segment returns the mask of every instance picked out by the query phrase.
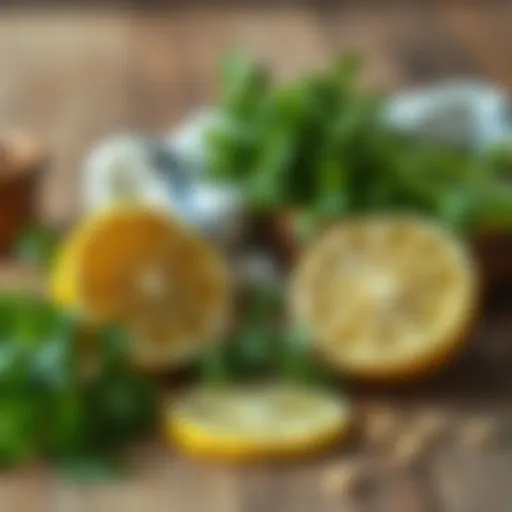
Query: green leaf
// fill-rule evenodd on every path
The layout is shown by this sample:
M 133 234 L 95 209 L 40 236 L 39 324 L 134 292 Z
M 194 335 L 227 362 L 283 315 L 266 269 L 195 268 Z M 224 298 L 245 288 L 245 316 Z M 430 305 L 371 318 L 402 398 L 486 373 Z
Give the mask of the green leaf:
M 47 269 L 53 259 L 57 243 L 57 237 L 53 232 L 40 226 L 32 226 L 23 230 L 18 237 L 15 248 L 16 258 L 21 261 L 43 269 Z
M 100 357 L 105 371 L 114 370 L 127 365 L 128 361 L 128 353 L 130 340 L 125 331 L 117 326 L 107 326 L 102 328 L 98 334 L 100 349 Z
M 233 356 L 233 350 L 231 344 L 223 346 L 214 347 L 203 355 L 199 363 L 199 380 L 206 385 L 214 386 L 226 384 L 232 382 L 236 379 L 238 370 L 236 361 Z
M 318 198 L 313 205 L 316 225 L 314 231 L 318 229 L 318 224 L 334 219 L 347 211 L 349 206 L 347 194 L 347 171 L 344 164 L 331 156 L 326 155 L 317 165 Z
M 315 386 L 322 386 L 326 387 L 332 385 L 332 380 L 330 375 L 319 365 L 313 356 L 310 349 L 310 342 L 311 336 L 308 330 L 303 326 L 294 326 L 287 332 L 285 336 L 279 370 L 280 377 L 287 381 L 302 385 Z
M 17 393 L 21 390 L 27 390 L 29 377 L 27 367 L 27 361 L 30 360 L 25 350 L 11 339 L 4 339 L 0 346 L 0 390 L 8 394 L 13 393 Z
M 128 347 L 121 332 L 113 328 L 99 329 L 84 340 L 79 319 L 60 312 L 43 299 L 25 294 L 6 292 L 0 298 L 0 463 L 15 464 L 33 455 L 42 454 L 58 460 L 71 460 L 93 452 L 99 454 L 108 453 L 152 428 L 156 417 L 156 393 L 152 382 L 132 371 L 126 356 Z M 99 371 L 91 375 L 85 375 L 82 366 L 84 342 L 94 347 L 97 341 L 98 347 Z
M 117 481 L 121 477 L 125 476 L 127 471 L 126 468 L 117 457 L 105 454 L 101 455 L 93 454 L 82 454 L 84 455 L 74 457 L 61 461 L 59 465 L 61 476 L 66 480 L 83 485 L 95 485 L 108 482 Z
M 246 313 L 247 323 L 253 324 L 258 322 L 263 325 L 280 314 L 283 306 L 283 292 L 281 283 L 266 283 L 264 284 L 258 284 L 253 286 L 248 295 Z
M 274 130 L 268 134 L 267 142 L 260 148 L 260 152 L 254 164 L 253 175 L 247 180 L 247 191 L 252 200 L 253 204 L 259 209 L 267 209 L 279 205 L 286 185 L 285 175 L 289 172 L 289 167 L 294 155 L 292 143 L 288 133 L 280 130 Z
M 8 292 L 3 291 L 0 295 L 0 342 L 10 334 L 13 326 L 13 315 L 14 303 L 13 298 L 9 296 Z
M 314 237 L 325 220 L 320 208 L 312 207 L 313 208 L 305 209 L 300 212 L 295 223 L 294 236 L 302 245 L 309 243 Z
M 91 448 L 90 443 L 91 437 L 92 423 L 95 419 L 96 410 L 87 410 L 80 388 L 75 387 L 61 390 L 57 393 L 50 396 L 46 404 L 48 408 L 47 413 L 51 421 L 45 426 L 44 450 L 53 457 L 57 459 L 64 459 L 85 453 Z
M 478 219 L 482 224 L 486 224 L 504 226 L 512 226 L 512 187 L 501 186 L 495 185 L 486 197 L 482 198 L 482 202 Z
M 505 186 L 512 172 L 510 145 L 481 153 L 459 150 L 440 143 L 396 133 L 383 123 L 385 99 L 382 95 L 360 89 L 357 82 L 361 66 L 358 54 L 345 54 L 335 59 L 325 70 L 299 77 L 285 84 L 272 87 L 265 71 L 245 55 L 237 53 L 229 55 L 223 66 L 222 114 L 227 121 L 225 127 L 217 132 L 210 150 L 210 161 L 215 174 L 238 183 L 256 209 L 276 210 L 284 206 L 305 210 L 315 229 L 328 219 L 339 214 L 352 213 L 402 211 L 428 215 L 458 230 L 469 231 L 486 219 L 497 219 L 504 223 L 511 222 L 507 199 L 495 184 Z
M 331 73 L 335 80 L 342 88 L 351 90 L 355 87 L 355 83 L 363 67 L 363 62 L 360 54 L 354 52 L 350 53 L 346 53 L 335 58 L 332 65 L 332 69 Z
M 227 54 L 221 63 L 221 76 L 222 102 L 225 108 L 235 115 L 243 117 L 254 115 L 260 105 L 268 84 L 268 77 L 266 71 L 262 66 L 255 62 L 247 55 L 241 52 L 232 52 Z
M 57 332 L 47 339 L 33 352 L 33 356 L 30 362 L 30 373 L 32 382 L 48 390 L 56 391 L 64 389 L 76 380 L 77 364 L 77 354 L 75 344 L 75 339 L 69 338 L 62 332 Z
M 23 293 L 13 297 L 14 304 L 13 313 L 13 335 L 18 342 L 26 346 L 35 346 L 50 335 L 53 331 L 59 318 L 59 314 L 55 308 L 49 302 L 38 297 Z
M 4 395 L 0 399 L 0 465 L 13 465 L 22 462 L 35 454 L 37 449 L 36 435 L 37 427 L 36 405 L 29 397 L 18 394 Z
M 238 335 L 238 349 L 236 353 L 236 360 L 240 375 L 246 378 L 252 378 L 265 376 L 272 372 L 275 366 L 276 356 L 278 352 L 279 348 L 275 333 L 268 327 L 259 325 L 247 325 Z

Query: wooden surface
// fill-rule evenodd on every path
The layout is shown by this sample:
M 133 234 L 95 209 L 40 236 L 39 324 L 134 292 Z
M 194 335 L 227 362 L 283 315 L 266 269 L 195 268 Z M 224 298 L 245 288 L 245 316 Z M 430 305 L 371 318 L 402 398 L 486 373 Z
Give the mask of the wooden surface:
M 391 90 L 424 83 L 448 75 L 480 75 L 512 90 L 512 1 L 483 2 L 390 2 L 392 7 L 379 6 L 380 2 L 343 2 L 341 7 L 287 2 L 275 7 L 200 7 L 150 11 L 121 9 L 60 11 L 0 10 L 0 120 L 33 128 L 48 140 L 53 157 L 45 185 L 42 213 L 50 222 L 67 222 L 79 212 L 77 187 L 80 163 L 93 142 L 119 130 L 165 132 L 196 107 L 209 102 L 215 95 L 215 64 L 227 47 L 238 44 L 270 62 L 282 79 L 320 65 L 336 50 L 355 49 L 363 51 L 367 60 L 366 82 Z M 506 438 L 511 432 L 512 362 L 512 304 L 506 301 L 486 314 L 464 356 L 447 374 L 418 389 L 375 397 L 375 393 L 358 391 L 364 399 L 390 403 L 404 414 L 404 424 L 419 410 L 432 407 L 443 410 L 455 426 L 473 417 L 489 416 L 498 420 L 500 433 L 496 446 L 482 452 L 463 450 L 453 438 L 433 452 L 412 471 L 391 471 L 384 457 L 358 449 L 369 461 L 378 484 L 366 498 L 353 501 L 325 491 L 323 483 L 327 470 L 352 455 L 342 452 L 326 460 L 283 467 L 234 469 L 191 462 L 156 445 L 142 448 L 133 456 L 135 471 L 132 477 L 115 485 L 81 488 L 63 483 L 55 474 L 41 467 L 0 477 L 0 508 L 1 512 L 106 511 L 119 509 L 124 512 L 273 511 L 478 512 L 509 512 L 512 508 L 512 447 Z
M 122 130 L 164 133 L 195 108 L 208 103 L 215 95 L 216 66 L 220 56 L 228 47 L 243 47 L 270 63 L 282 79 L 319 66 L 335 51 L 353 49 L 363 52 L 367 62 L 364 82 L 387 89 L 396 89 L 427 82 L 449 75 L 478 75 L 512 89 L 512 38 L 509 27 L 512 16 L 512 1 L 492 0 L 484 2 L 382 2 L 392 6 L 380 6 L 380 2 L 364 0 L 360 2 L 329 2 L 326 7 L 299 7 L 306 2 L 275 2 L 276 7 L 258 8 L 246 0 L 244 8 L 211 7 L 149 11 L 106 8 L 102 10 L 53 10 L 0 9 L 0 121 L 32 127 L 47 140 L 52 150 L 53 159 L 45 190 L 44 213 L 52 220 L 66 220 L 77 211 L 77 176 L 80 164 L 88 149 L 104 136 Z

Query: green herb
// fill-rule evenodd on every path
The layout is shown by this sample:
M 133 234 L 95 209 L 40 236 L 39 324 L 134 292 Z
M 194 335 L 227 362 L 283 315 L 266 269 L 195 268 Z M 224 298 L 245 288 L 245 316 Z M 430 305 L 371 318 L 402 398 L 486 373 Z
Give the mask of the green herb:
M 278 368 L 279 374 L 283 380 L 302 385 L 331 386 L 333 382 L 331 375 L 318 365 L 316 358 L 312 355 L 310 341 L 311 335 L 305 327 L 293 326 L 287 330 L 283 340 L 282 350 L 280 364 Z
M 127 342 L 118 329 L 100 328 L 86 331 L 77 319 L 62 313 L 44 300 L 23 294 L 5 292 L 0 298 L 0 465 L 15 465 L 30 457 L 44 455 L 70 466 L 86 457 L 110 455 L 127 442 L 147 432 L 153 425 L 155 417 L 155 392 L 152 383 L 132 371 L 127 360 Z
M 483 155 L 483 159 L 486 165 L 494 170 L 493 178 L 488 185 L 482 192 L 480 198 L 482 206 L 484 221 L 489 224 L 498 224 L 512 225 L 512 142 L 498 144 L 491 148 Z
M 199 376 L 204 383 L 210 385 L 220 385 L 271 378 L 275 378 L 304 385 L 323 386 L 331 384 L 330 376 L 318 365 L 310 350 L 310 337 L 304 329 L 291 328 L 283 320 L 283 298 L 276 287 L 268 285 L 260 285 L 253 288 L 248 296 L 241 326 L 235 331 L 229 341 L 221 346 L 212 349 L 204 355 L 199 367 Z
M 15 251 L 17 259 L 23 262 L 28 263 L 43 269 L 47 268 L 51 263 L 57 243 L 57 236 L 50 230 L 40 226 L 33 226 L 23 229 L 19 234 L 16 243 Z
M 125 466 L 118 458 L 106 455 L 99 455 L 90 454 L 60 462 L 60 466 L 61 474 L 64 478 L 73 482 L 87 485 L 101 483 L 108 481 L 116 480 L 125 474 Z
M 512 150 L 503 149 L 484 156 L 433 142 L 405 136 L 388 129 L 383 122 L 384 102 L 380 95 L 362 90 L 358 84 L 360 59 L 353 55 L 337 58 L 324 71 L 300 77 L 289 83 L 274 86 L 267 69 L 242 54 L 230 55 L 224 64 L 220 105 L 221 121 L 208 133 L 211 173 L 219 179 L 238 183 L 257 210 L 273 210 L 292 206 L 306 213 L 303 236 L 315 231 L 318 225 L 341 214 L 382 211 L 404 211 L 432 216 L 454 230 L 465 232 L 490 219 L 498 222 L 512 224 L 512 186 L 505 187 L 500 174 L 507 161 L 510 176 Z

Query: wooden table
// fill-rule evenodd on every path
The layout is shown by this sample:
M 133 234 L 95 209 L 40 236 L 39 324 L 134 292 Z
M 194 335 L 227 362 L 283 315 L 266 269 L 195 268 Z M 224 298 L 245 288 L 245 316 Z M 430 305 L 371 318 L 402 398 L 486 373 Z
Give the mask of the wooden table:
M 67 222 L 79 212 L 77 188 L 80 162 L 89 147 L 104 136 L 119 130 L 165 132 L 191 110 L 210 101 L 215 95 L 215 66 L 221 53 L 232 44 L 246 48 L 270 63 L 282 79 L 321 65 L 334 50 L 359 49 L 367 56 L 366 83 L 392 90 L 433 80 L 448 74 L 479 75 L 511 89 L 512 85 L 512 3 L 504 0 L 485 2 L 394 2 L 389 8 L 376 2 L 308 3 L 277 2 L 273 7 L 259 7 L 246 2 L 244 7 L 181 5 L 171 10 L 116 9 L 39 11 L 0 9 L 0 120 L 34 128 L 47 139 L 54 155 L 44 192 L 42 215 L 51 222 Z M 288 466 L 237 469 L 188 461 L 156 444 L 140 448 L 133 456 L 135 471 L 132 477 L 115 485 L 82 488 L 61 482 L 53 472 L 43 468 L 3 475 L 0 480 L 0 508 L 1 512 L 148 511 L 272 511 L 479 512 L 509 512 L 512 508 L 512 448 L 505 437 L 510 433 L 512 385 L 511 303 L 509 299 L 490 309 L 483 319 L 468 351 L 446 374 L 425 385 L 404 391 L 383 393 L 359 390 L 360 401 L 389 402 L 406 416 L 428 407 L 440 408 L 457 424 L 469 417 L 488 415 L 498 420 L 500 434 L 495 446 L 478 453 L 462 449 L 452 436 L 412 471 L 390 471 L 384 458 L 359 449 L 370 461 L 377 485 L 367 498 L 353 502 L 339 495 L 325 492 L 323 483 L 327 470 L 352 455 L 344 451 L 319 461 Z

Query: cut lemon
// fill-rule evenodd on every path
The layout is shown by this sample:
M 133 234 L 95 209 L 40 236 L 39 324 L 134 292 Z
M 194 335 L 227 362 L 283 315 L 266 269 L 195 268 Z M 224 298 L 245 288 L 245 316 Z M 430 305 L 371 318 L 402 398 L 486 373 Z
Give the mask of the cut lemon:
M 74 230 L 63 247 L 55 269 L 53 284 L 53 296 L 62 306 L 78 308 L 86 318 L 97 321 L 117 322 L 126 327 L 133 339 L 132 347 L 135 362 L 146 367 L 165 366 L 185 360 L 208 342 L 218 337 L 224 327 L 228 308 L 228 283 L 226 270 L 220 257 L 204 242 L 167 214 L 142 205 L 132 206 L 122 205 L 94 215 Z
M 373 379 L 407 379 L 417 377 L 436 368 L 454 353 L 464 339 L 475 313 L 476 282 L 473 264 L 464 247 L 455 237 L 441 228 L 426 221 L 407 217 L 383 217 L 347 220 L 335 226 L 303 255 L 292 280 L 291 305 L 294 318 L 309 329 L 315 347 L 322 357 L 335 368 L 358 377 Z
M 220 460 L 246 461 L 312 455 L 340 442 L 348 433 L 352 415 L 348 403 L 326 392 L 280 384 L 212 389 L 206 388 L 196 388 L 181 396 L 171 407 L 166 420 L 166 433 L 169 439 L 176 442 L 183 450 L 194 455 Z

